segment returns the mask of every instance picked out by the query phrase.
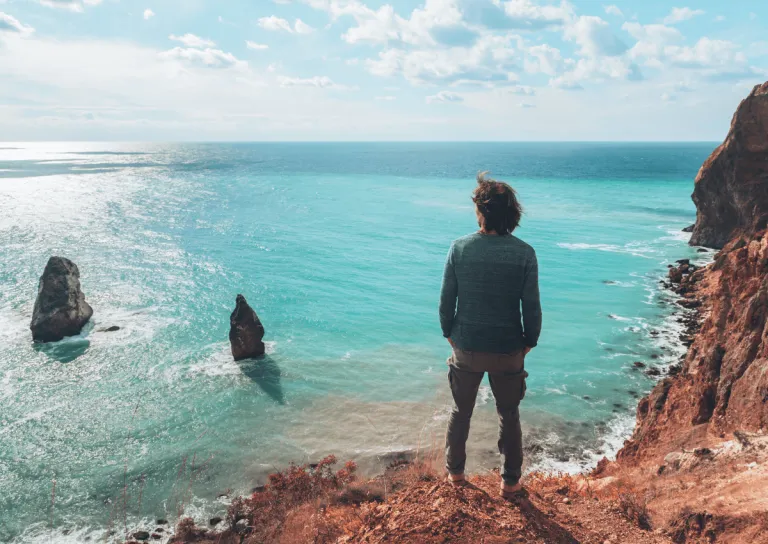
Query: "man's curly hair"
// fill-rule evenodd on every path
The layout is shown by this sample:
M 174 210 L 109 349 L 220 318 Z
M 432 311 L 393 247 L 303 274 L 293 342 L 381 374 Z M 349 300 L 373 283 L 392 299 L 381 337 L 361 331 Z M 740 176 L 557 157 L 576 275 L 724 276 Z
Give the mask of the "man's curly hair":
M 478 185 L 473 193 L 472 199 L 481 215 L 480 221 L 480 227 L 487 231 L 494 231 L 499 235 L 511 234 L 519 225 L 523 211 L 514 189 L 506 183 L 494 180 L 488 177 L 489 172 L 481 172 L 477 177 Z

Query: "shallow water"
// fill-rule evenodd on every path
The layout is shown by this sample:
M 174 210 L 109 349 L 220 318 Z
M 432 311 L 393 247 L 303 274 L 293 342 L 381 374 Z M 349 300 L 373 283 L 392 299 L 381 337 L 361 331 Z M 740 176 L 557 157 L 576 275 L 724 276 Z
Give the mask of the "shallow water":
M 115 526 L 145 518 L 175 517 L 181 506 L 199 518 L 224 508 L 216 496 L 225 490 L 248 491 L 277 466 L 317 459 L 329 453 L 358 460 L 366 471 L 380 470 L 399 451 L 423 452 L 440 445 L 449 408 L 445 362 L 448 350 L 436 317 L 442 264 L 450 241 L 476 228 L 469 195 L 476 171 L 487 169 L 517 187 L 527 213 L 517 234 L 537 248 L 545 323 L 540 344 L 528 357 L 529 385 L 522 412 L 526 433 L 527 466 L 577 470 L 616 450 L 632 430 L 636 399 L 654 383 L 631 365 L 634 361 L 665 366 L 682 354 L 667 298 L 657 287 L 669 261 L 686 257 L 707 258 L 688 247 L 681 229 L 695 220 L 691 181 L 714 144 L 59 144 L 12 144 L 0 150 L 0 456 L 0 541 L 37 541 L 44 535 L 75 543 Z M 33 345 L 28 328 L 39 276 L 50 254 L 68 256 L 80 266 L 83 289 L 96 314 L 82 335 L 48 346 Z M 228 320 L 237 292 L 245 295 L 266 326 L 269 356 L 259 363 L 235 364 L 228 353 Z M 496 423 L 489 389 L 483 385 L 471 434 L 470 469 L 493 467 Z M 122 327 L 115 333 L 96 332 L 113 324 Z

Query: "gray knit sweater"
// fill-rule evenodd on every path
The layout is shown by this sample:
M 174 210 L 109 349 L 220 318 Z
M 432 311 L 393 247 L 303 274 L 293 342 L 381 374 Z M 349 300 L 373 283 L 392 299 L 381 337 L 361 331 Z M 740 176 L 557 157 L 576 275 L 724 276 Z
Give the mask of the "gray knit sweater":
M 456 346 L 463 350 L 496 353 L 513 353 L 527 346 L 536 347 L 540 333 L 542 317 L 539 296 L 537 259 L 532 247 L 512 235 L 500 236 L 474 233 L 455 240 L 451 245 L 445 266 L 439 306 L 440 323 L 444 336 L 452 339 Z

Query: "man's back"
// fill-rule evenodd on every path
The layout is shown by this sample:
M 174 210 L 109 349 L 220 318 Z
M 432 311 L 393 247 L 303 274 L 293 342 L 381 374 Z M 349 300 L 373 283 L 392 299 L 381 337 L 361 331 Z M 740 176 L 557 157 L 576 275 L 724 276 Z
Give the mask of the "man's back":
M 538 270 L 535 252 L 528 244 L 511 235 L 502 236 L 474 233 L 454 241 L 450 249 L 446 265 L 440 304 L 440 318 L 444 336 L 450 337 L 458 348 L 468 351 L 496 353 L 512 353 L 536 345 L 541 327 L 541 316 L 538 287 Z

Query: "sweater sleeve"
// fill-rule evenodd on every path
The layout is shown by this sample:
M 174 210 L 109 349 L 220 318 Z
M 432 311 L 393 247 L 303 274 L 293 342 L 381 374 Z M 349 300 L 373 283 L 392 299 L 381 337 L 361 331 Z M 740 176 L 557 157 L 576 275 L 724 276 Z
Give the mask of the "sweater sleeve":
M 535 253 L 532 251 L 532 255 L 529 259 L 526 265 L 526 273 L 521 296 L 523 324 L 525 344 L 531 348 L 537 346 L 542 324 L 542 313 L 541 309 L 538 279 L 538 265 Z
M 454 267 L 454 246 L 452 245 L 448 253 L 445 265 L 441 290 L 439 308 L 439 315 L 442 332 L 444 337 L 448 338 L 450 337 L 455 315 L 458 290 L 457 280 Z

